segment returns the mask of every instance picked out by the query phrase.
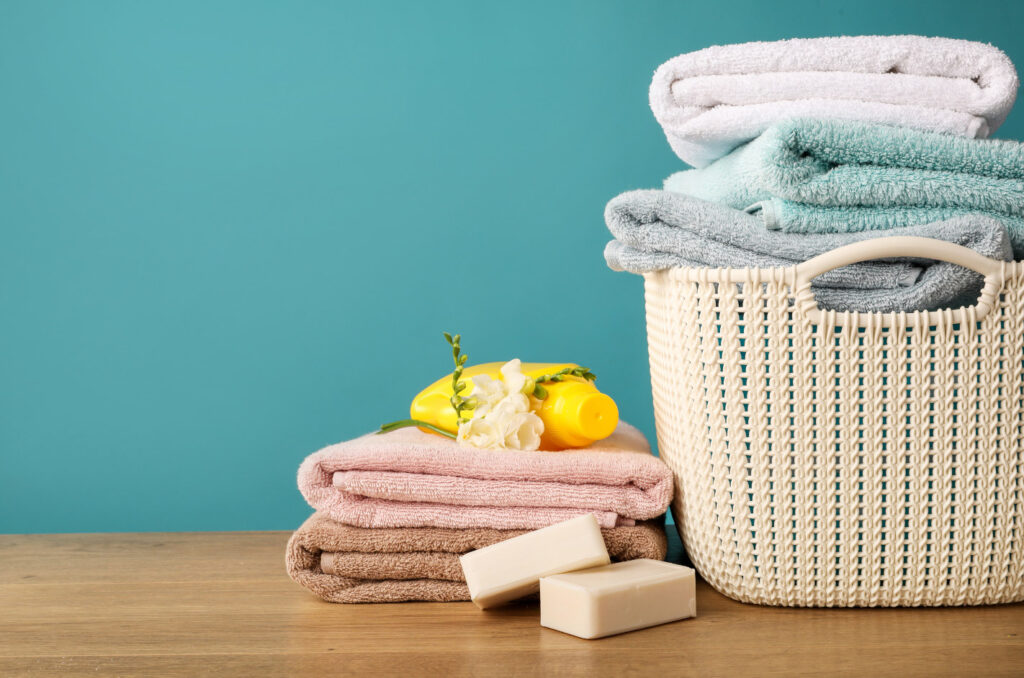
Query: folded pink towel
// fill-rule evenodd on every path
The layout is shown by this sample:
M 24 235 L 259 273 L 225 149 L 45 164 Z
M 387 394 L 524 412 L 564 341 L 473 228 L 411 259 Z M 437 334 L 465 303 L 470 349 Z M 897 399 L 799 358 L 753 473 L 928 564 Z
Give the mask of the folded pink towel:
M 663 515 L 673 495 L 672 471 L 653 455 L 644 436 L 634 427 L 622 422 L 612 436 L 583 449 L 554 452 L 544 451 L 488 450 L 462 446 L 449 439 L 410 427 L 385 434 L 371 434 L 325 448 L 307 458 L 300 467 L 298 481 L 300 490 L 310 505 L 336 521 L 365 528 L 416 527 L 535 529 L 591 512 L 603 528 L 629 525 Z

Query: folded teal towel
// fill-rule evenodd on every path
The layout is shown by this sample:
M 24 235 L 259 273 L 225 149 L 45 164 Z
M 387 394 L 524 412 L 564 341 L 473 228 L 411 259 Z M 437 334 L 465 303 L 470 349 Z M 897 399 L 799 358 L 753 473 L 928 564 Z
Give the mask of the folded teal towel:
M 1006 225 L 1016 258 L 1024 258 L 1024 145 L 1010 141 L 970 139 L 923 131 L 848 121 L 793 120 L 773 126 L 749 143 L 703 169 L 678 172 L 667 179 L 664 188 L 759 214 L 768 228 L 792 232 L 827 233 L 886 229 L 928 223 L 968 214 L 980 213 L 995 217 Z

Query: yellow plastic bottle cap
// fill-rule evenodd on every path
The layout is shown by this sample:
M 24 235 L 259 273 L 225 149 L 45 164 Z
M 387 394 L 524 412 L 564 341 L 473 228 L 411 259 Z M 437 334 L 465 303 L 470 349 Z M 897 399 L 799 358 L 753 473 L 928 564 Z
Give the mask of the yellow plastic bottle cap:
M 593 440 L 600 440 L 609 436 L 616 428 L 618 424 L 618 409 L 613 399 L 604 393 L 594 392 L 585 395 L 579 399 L 575 415 L 575 427 L 580 435 Z

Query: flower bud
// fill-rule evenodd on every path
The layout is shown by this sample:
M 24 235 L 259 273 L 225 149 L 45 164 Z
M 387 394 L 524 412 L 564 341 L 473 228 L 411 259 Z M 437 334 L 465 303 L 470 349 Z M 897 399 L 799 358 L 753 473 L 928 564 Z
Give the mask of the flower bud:
M 533 395 L 536 388 L 536 382 L 534 378 L 527 376 L 523 386 L 521 392 L 526 395 Z

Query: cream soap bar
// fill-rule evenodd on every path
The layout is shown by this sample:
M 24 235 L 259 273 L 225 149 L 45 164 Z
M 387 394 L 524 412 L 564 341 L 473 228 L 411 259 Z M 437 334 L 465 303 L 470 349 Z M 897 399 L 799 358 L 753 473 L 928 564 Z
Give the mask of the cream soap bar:
M 696 616 L 695 573 L 692 568 L 648 559 L 640 559 L 542 578 L 540 584 L 541 606 L 540 622 L 543 626 L 587 639 L 598 638 Z
M 464 554 L 460 559 L 472 600 L 481 609 L 489 608 L 538 591 L 540 577 L 608 564 L 610 560 L 599 526 L 593 515 L 587 514 Z

